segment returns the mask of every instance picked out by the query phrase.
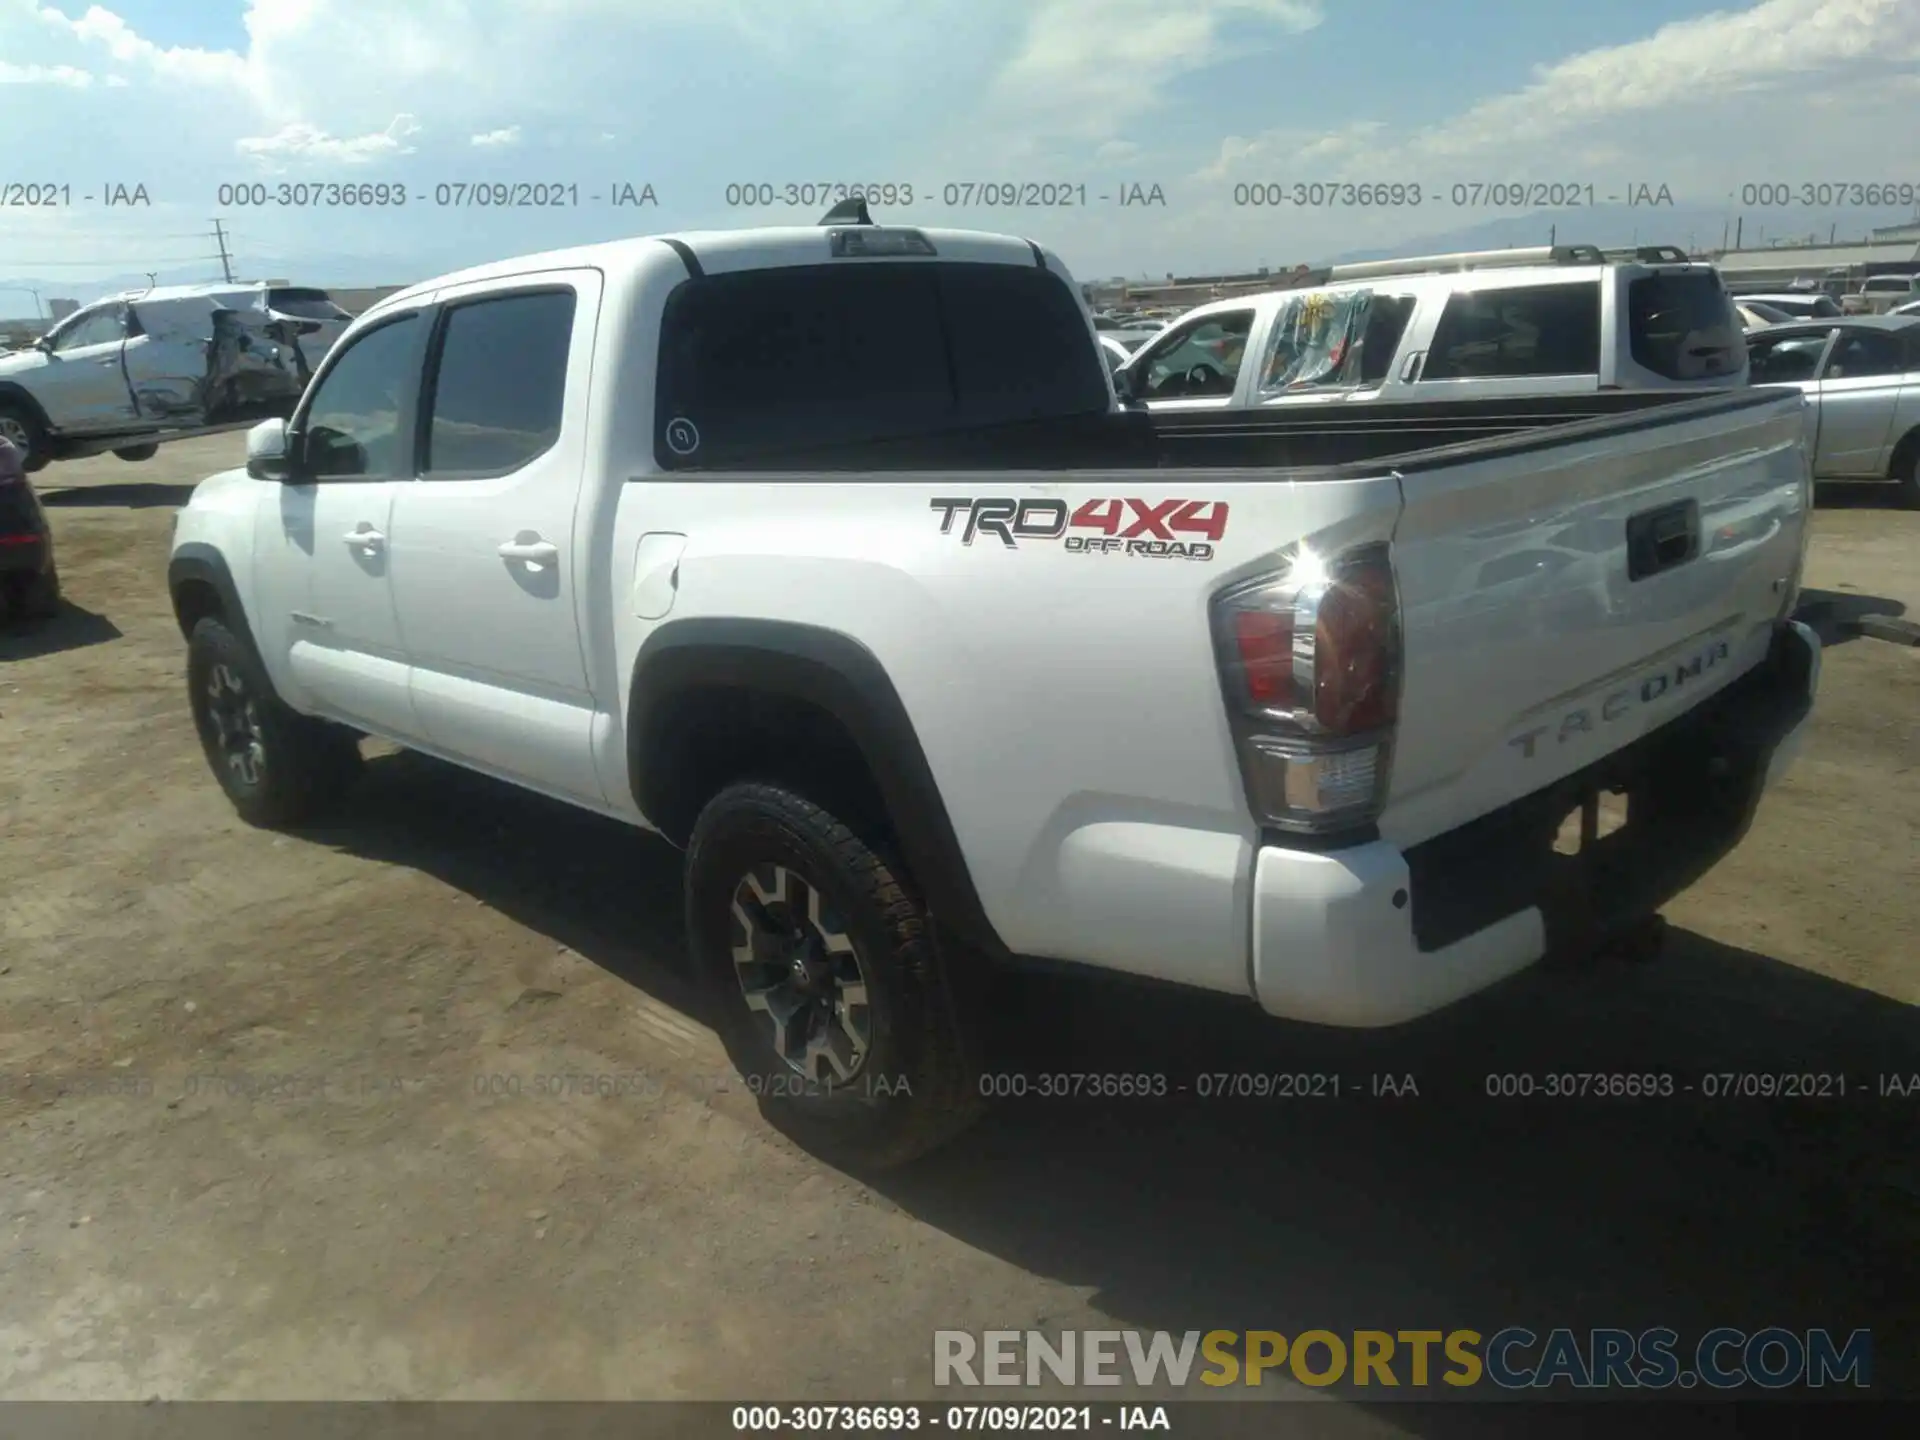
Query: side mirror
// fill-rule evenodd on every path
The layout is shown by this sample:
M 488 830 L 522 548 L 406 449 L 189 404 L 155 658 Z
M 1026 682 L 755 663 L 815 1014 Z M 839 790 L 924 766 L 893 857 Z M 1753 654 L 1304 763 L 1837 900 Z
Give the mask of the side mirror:
M 1136 378 L 1132 364 L 1128 361 L 1113 371 L 1112 378 L 1114 389 L 1117 397 L 1124 401 L 1136 398 Z
M 260 422 L 248 432 L 246 469 L 249 477 L 260 480 L 285 483 L 294 479 L 295 469 L 292 438 L 286 419 L 275 418 Z

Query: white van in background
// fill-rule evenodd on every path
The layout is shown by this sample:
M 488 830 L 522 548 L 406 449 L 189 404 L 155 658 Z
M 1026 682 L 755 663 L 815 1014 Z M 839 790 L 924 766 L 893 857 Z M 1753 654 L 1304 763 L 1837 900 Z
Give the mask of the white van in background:
M 1547 397 L 1609 390 L 1724 389 L 1748 383 L 1743 329 L 1717 270 L 1673 247 L 1644 247 L 1622 259 L 1588 245 L 1453 254 L 1331 267 L 1300 287 L 1217 301 L 1192 310 L 1137 353 L 1115 376 L 1124 395 L 1153 409 L 1251 409 L 1277 405 Z

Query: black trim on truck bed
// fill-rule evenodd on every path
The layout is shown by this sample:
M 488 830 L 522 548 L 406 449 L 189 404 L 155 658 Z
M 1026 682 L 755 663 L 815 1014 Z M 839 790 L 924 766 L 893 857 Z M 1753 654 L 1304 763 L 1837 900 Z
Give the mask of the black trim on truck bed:
M 1139 410 L 1051 417 L 989 427 L 949 430 L 888 441 L 758 452 L 751 460 L 682 461 L 669 475 L 635 476 L 636 483 L 709 474 L 836 474 L 875 482 L 924 471 L 1231 469 L 1265 470 L 1273 480 L 1302 481 L 1378 476 L 1386 468 L 1408 473 L 1620 435 L 1773 404 L 1799 393 L 1776 386 L 1732 390 L 1603 392 L 1577 396 L 1390 404 L 1339 404 L 1258 411 L 1150 412 Z
M 1535 905 L 1544 913 L 1549 954 L 1585 948 L 1656 911 L 1721 860 L 1745 835 L 1759 802 L 1768 762 L 1784 736 L 1809 713 L 1809 649 L 1794 632 L 1782 626 L 1766 660 L 1707 701 L 1585 770 L 1408 851 L 1413 935 L 1422 952 L 1440 949 Z M 1555 852 L 1554 841 L 1565 817 L 1591 799 L 1614 789 L 1625 791 L 1629 807 L 1625 826 L 1571 856 Z

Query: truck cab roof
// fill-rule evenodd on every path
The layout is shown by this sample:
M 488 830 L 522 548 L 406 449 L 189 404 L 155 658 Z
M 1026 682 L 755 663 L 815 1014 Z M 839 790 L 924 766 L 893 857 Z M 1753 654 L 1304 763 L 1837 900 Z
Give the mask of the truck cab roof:
M 386 297 L 366 313 L 375 314 L 416 303 L 440 289 L 550 270 L 593 267 L 614 276 L 659 263 L 671 251 L 702 273 L 717 274 L 828 263 L 832 261 L 937 259 L 950 261 L 1047 267 L 1065 278 L 1067 270 L 1053 253 L 1029 240 L 988 232 L 879 225 L 865 226 L 785 226 L 723 231 L 689 231 L 636 237 L 519 256 L 446 274 Z M 920 237 L 932 250 L 926 254 L 835 256 L 830 238 L 838 229 Z

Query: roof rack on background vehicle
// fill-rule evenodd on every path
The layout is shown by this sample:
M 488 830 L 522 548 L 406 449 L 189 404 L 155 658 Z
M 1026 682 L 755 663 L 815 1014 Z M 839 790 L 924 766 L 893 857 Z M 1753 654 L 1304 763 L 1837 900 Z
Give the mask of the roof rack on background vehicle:
M 1691 257 L 1680 247 L 1668 245 L 1640 246 L 1606 250 L 1590 245 L 1571 244 L 1485 250 L 1336 265 L 1311 273 L 1305 283 L 1314 284 L 1400 275 L 1540 265 L 1590 265 L 1624 261 L 1646 263 L 1691 263 Z

